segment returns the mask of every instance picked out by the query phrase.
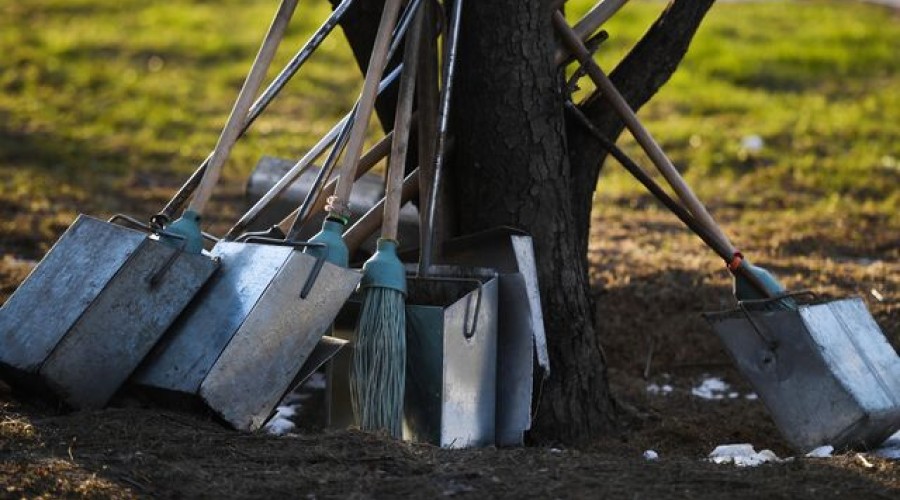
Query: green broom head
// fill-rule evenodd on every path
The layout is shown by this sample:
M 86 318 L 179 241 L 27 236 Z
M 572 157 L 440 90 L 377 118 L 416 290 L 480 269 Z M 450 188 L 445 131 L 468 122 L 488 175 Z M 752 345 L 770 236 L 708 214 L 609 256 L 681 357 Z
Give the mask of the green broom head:
M 200 254 L 203 249 L 203 238 L 200 226 L 200 215 L 196 212 L 192 210 L 185 210 L 181 217 L 172 223 L 165 227 L 165 232 L 160 234 L 160 241 L 170 246 L 181 249 L 187 253 L 196 254 Z M 167 235 L 168 233 L 180 236 L 180 238 Z
M 353 406 L 361 429 L 366 430 L 386 429 L 393 437 L 400 438 L 402 434 L 403 403 L 405 390 L 406 344 L 406 326 L 405 307 L 406 283 L 404 266 L 397 256 L 397 241 L 379 238 L 375 255 L 363 265 L 364 277 L 360 287 L 363 294 L 361 311 L 356 332 L 356 341 L 351 372 L 351 381 Z
M 773 274 L 764 268 L 753 265 L 748 260 L 744 259 L 739 263 L 740 270 L 733 271 L 734 278 L 733 287 L 734 296 L 740 301 L 753 300 L 761 300 L 785 294 L 787 289 L 775 278 Z M 773 302 L 767 309 L 796 309 L 796 302 L 791 298 L 785 298 Z M 765 289 L 765 293 L 757 288 L 742 272 L 751 273 Z
M 306 248 L 306 253 L 318 258 L 324 258 L 326 261 L 338 266 L 345 268 L 349 267 L 349 251 L 342 238 L 343 231 L 346 225 L 346 221 L 332 217 L 327 217 L 323 223 L 322 229 L 311 238 L 308 242 L 315 243 L 322 243 L 326 245 L 325 248 L 315 247 Z

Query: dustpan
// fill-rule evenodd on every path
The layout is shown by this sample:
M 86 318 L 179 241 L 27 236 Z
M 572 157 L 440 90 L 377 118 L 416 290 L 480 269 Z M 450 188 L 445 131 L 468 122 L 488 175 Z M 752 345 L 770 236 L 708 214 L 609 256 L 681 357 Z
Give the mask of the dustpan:
M 99 408 L 104 406 L 218 267 L 217 259 L 205 254 L 190 254 L 159 241 L 159 235 L 145 233 L 81 214 L 0 310 L 0 370 L 13 384 L 55 397 L 73 408 Z
M 462 268 L 454 266 L 436 266 L 430 277 L 407 277 L 407 388 L 404 413 L 404 439 L 454 448 L 490 446 L 495 444 L 497 392 L 497 337 L 499 278 L 494 271 Z
M 900 428 L 900 360 L 859 297 L 800 305 L 796 310 L 772 310 L 771 303 L 781 298 L 742 302 L 739 309 L 704 315 L 714 328 L 743 376 L 750 382 L 768 409 L 785 440 L 799 452 L 807 452 L 820 446 L 831 445 L 838 449 L 875 447 Z
M 494 268 L 499 274 L 499 305 L 497 372 L 496 444 L 500 446 L 517 446 L 523 444 L 525 432 L 530 429 L 532 408 L 535 356 L 545 375 L 549 374 L 549 363 L 537 277 L 536 265 L 531 235 L 525 232 L 511 227 L 498 227 L 481 232 L 452 239 L 444 244 L 444 260 L 456 264 Z

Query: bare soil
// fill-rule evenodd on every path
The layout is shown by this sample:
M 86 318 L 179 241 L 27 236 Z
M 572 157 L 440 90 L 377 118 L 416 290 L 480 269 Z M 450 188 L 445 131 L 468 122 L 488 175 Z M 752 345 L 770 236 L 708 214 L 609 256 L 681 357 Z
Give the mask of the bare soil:
M 900 493 L 900 468 L 897 463 L 851 452 L 828 459 L 801 459 L 749 469 L 713 464 L 703 460 L 717 444 L 750 442 L 759 450 L 769 447 L 782 457 L 792 456 L 759 400 L 744 397 L 752 390 L 742 382 L 699 312 L 731 307 L 728 278 L 721 265 L 669 215 L 642 201 L 610 200 L 596 217 L 590 258 L 596 289 L 597 321 L 601 325 L 612 385 L 623 412 L 621 433 L 571 448 L 542 443 L 518 449 L 443 450 L 429 445 L 403 443 L 356 431 L 328 431 L 306 427 L 298 434 L 281 437 L 233 432 L 202 415 L 171 412 L 129 404 L 100 411 L 66 413 L 27 402 L 0 385 L 0 498 L 69 497 L 257 498 L 262 497 L 334 498 L 434 497 L 438 496 L 536 498 L 558 497 L 703 498 L 897 498 Z M 900 230 L 888 222 L 847 215 L 847 221 L 760 217 L 755 224 L 739 218 L 738 207 L 713 207 L 754 260 L 768 264 L 793 289 L 808 287 L 828 295 L 861 294 L 895 347 L 900 343 L 900 258 Z M 0 300 L 4 300 L 21 281 L 53 236 L 12 241 L 20 257 L 0 260 Z M 707 375 L 723 377 L 740 396 L 711 402 L 692 396 L 690 391 Z M 671 394 L 647 392 L 648 383 L 673 386 Z M 641 454 L 650 448 L 660 454 L 657 461 L 646 461 Z

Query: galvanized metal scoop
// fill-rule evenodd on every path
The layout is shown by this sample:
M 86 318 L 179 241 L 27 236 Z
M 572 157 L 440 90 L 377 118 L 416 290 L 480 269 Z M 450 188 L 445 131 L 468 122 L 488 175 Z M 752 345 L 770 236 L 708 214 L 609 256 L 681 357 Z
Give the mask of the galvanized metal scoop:
M 0 310 L 0 372 L 15 386 L 56 398 L 73 408 L 99 408 L 105 405 L 201 287 L 218 267 L 218 260 L 204 254 L 190 254 L 159 241 L 159 235 L 140 232 L 81 214 Z
M 778 299 L 741 302 L 738 310 L 703 315 L 712 325 L 743 376 L 749 381 L 765 404 L 786 441 L 802 453 L 823 445 L 830 445 L 838 449 L 875 447 L 900 428 L 900 360 L 859 297 L 801 305 L 795 310 L 773 309 L 768 303 Z

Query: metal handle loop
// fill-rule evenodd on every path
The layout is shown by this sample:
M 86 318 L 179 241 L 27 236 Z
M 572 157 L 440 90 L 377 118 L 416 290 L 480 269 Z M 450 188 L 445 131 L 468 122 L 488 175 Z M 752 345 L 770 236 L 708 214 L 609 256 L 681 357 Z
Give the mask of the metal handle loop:
M 774 340 L 768 335 L 763 333 L 761 327 L 753 318 L 747 306 L 759 305 L 772 303 L 780 301 L 786 298 L 797 298 L 803 296 L 811 297 L 813 301 L 818 299 L 818 295 L 814 292 L 810 290 L 802 290 L 795 292 L 786 292 L 773 297 L 762 299 L 751 299 L 738 301 L 738 306 L 752 326 L 756 334 L 766 343 L 770 350 L 775 350 L 778 346 L 778 342 Z
M 463 326 L 463 334 L 466 339 L 470 339 L 476 334 L 481 307 L 483 292 L 483 284 L 480 280 L 473 278 L 445 277 L 418 276 L 415 279 L 426 281 L 450 281 L 468 283 L 474 283 L 477 288 L 477 295 L 473 318 L 471 322 L 471 329 L 467 328 L 469 321 L 467 316 Z
M 244 242 L 249 243 L 258 242 L 278 246 L 287 246 L 295 249 L 306 248 L 320 248 L 327 249 L 327 245 L 323 243 L 307 242 L 296 242 L 256 236 L 252 236 L 245 239 Z M 316 261 L 299 295 L 299 299 L 306 299 L 316 281 L 325 262 L 324 252 L 321 256 L 314 256 Z

